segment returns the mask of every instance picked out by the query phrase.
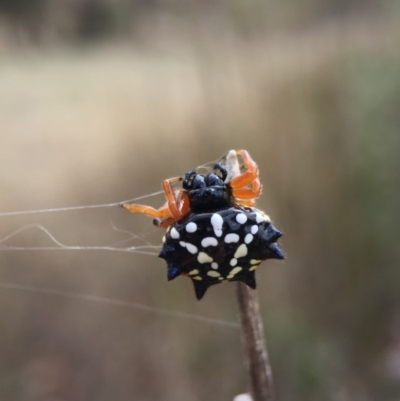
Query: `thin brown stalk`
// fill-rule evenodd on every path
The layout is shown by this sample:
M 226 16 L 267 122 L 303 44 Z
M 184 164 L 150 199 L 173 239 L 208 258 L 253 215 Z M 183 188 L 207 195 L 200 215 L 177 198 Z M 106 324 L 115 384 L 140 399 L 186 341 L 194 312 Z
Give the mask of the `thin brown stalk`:
M 237 296 L 241 326 L 245 363 L 249 374 L 251 393 L 253 401 L 275 401 L 273 386 L 272 370 L 270 365 L 263 332 L 263 325 L 261 316 L 259 310 L 259 306 L 256 291 L 249 288 L 243 283 L 239 282 L 237 285 Z M 230 150 L 226 159 L 226 165 L 228 172 L 228 181 L 241 173 L 235 150 Z

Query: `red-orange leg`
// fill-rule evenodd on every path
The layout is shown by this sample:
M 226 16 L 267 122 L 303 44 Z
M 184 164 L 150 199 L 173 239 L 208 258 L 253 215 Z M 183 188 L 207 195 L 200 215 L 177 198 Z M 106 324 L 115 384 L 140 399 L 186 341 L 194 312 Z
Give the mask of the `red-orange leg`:
M 238 204 L 242 206 L 249 207 L 254 207 L 255 205 L 255 200 L 249 199 L 243 200 L 245 199 L 236 199 L 236 204 Z
M 160 227 L 167 227 L 171 225 L 176 221 L 180 220 L 182 218 L 188 213 L 190 208 L 189 205 L 189 198 L 186 192 L 180 191 L 177 192 L 176 200 L 176 204 L 178 208 L 179 215 L 177 216 L 170 216 L 164 219 L 163 220 L 159 219 L 154 220 L 154 224 Z
M 236 198 L 250 199 L 259 197 L 261 193 L 261 186 L 260 182 L 258 178 L 259 171 L 256 163 L 252 159 L 248 152 L 244 150 L 239 150 L 235 152 L 241 157 L 245 166 L 244 167 L 248 170 L 243 173 L 237 177 L 232 179 L 229 184 L 233 191 L 233 196 Z M 248 185 L 251 185 L 251 188 L 244 188 Z
M 261 192 L 261 185 L 258 179 L 257 179 L 251 184 L 251 188 L 243 188 L 233 189 L 232 193 L 235 198 L 244 199 L 252 199 L 257 198 L 260 196 Z M 253 183 L 255 184 L 253 187 Z
M 157 219 L 153 220 L 153 224 L 157 226 L 163 228 L 167 228 L 178 220 L 173 217 L 169 217 L 163 220 Z
M 121 206 L 126 209 L 133 213 L 142 213 L 149 217 L 158 218 L 162 219 L 171 216 L 171 213 L 168 206 L 168 202 L 165 205 L 158 209 L 155 209 L 149 206 L 134 204 L 133 205 L 123 204 Z
M 183 180 L 181 177 L 176 177 L 170 179 L 164 180 L 162 184 L 167 200 L 168 205 L 170 212 L 170 214 L 178 220 L 183 216 L 181 212 L 181 201 L 182 197 L 179 191 L 177 197 L 173 188 L 172 187 L 172 183 Z
M 172 187 L 172 183 L 182 180 L 180 176 L 175 178 L 164 180 L 162 184 L 168 202 L 158 209 L 149 206 L 133 204 L 134 205 L 122 204 L 121 206 L 134 213 L 142 213 L 149 217 L 152 217 L 158 220 L 155 224 L 161 227 L 166 227 L 185 216 L 188 212 L 190 207 L 189 202 L 189 198 L 186 192 L 180 191 L 175 191 Z
M 189 198 L 188 193 L 182 190 L 177 192 L 179 193 L 178 194 L 176 200 L 178 206 L 179 214 L 179 219 L 183 218 L 185 216 L 189 213 L 190 209 L 190 202 Z

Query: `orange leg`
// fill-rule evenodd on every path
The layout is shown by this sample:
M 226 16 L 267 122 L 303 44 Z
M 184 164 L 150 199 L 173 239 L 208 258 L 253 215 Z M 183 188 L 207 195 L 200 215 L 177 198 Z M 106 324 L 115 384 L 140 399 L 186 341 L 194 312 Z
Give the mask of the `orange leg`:
M 260 196 L 261 192 L 261 185 L 258 179 L 257 179 L 252 183 L 251 188 L 241 188 L 233 189 L 232 193 L 235 198 L 244 199 L 252 199 L 257 198 Z M 255 185 L 252 184 L 254 183 Z
M 171 214 L 170 209 L 169 211 L 168 203 L 167 203 L 159 209 L 155 209 L 149 206 L 133 204 L 134 205 L 122 204 L 121 206 L 126 209 L 133 213 L 142 213 L 149 217 L 158 218 L 165 218 L 170 216 Z
M 242 199 L 238 199 L 237 198 L 236 203 L 242 206 L 250 207 L 254 207 L 255 205 L 255 200 L 249 199 L 244 200 Z
M 252 159 L 248 152 L 244 150 L 238 150 L 236 153 L 243 159 L 244 167 L 248 170 L 231 180 L 229 184 L 232 188 L 234 197 L 247 199 L 256 198 L 260 196 L 261 192 L 261 186 L 260 182 L 258 178 L 259 171 L 256 163 Z M 244 188 L 248 185 L 251 185 L 251 188 Z
M 242 188 L 252 183 L 258 176 L 258 169 L 257 165 L 251 158 L 248 152 L 244 150 L 238 150 L 236 153 L 242 158 L 245 168 L 248 170 L 230 181 L 230 185 L 233 189 L 238 188 Z
M 122 204 L 121 206 L 134 213 L 142 213 L 148 216 L 156 219 L 155 224 L 161 227 L 166 227 L 172 224 L 186 215 L 190 209 L 189 198 L 186 192 L 180 191 L 175 191 L 172 187 L 172 183 L 183 180 L 180 176 L 175 178 L 164 180 L 162 184 L 167 200 L 167 201 L 161 208 L 157 209 L 149 206 L 133 204 L 134 205 Z
M 178 191 L 177 193 L 175 206 L 177 206 L 179 215 L 177 216 L 171 216 L 170 212 L 170 215 L 164 219 L 156 219 L 152 222 L 157 226 L 162 227 L 167 227 L 171 225 L 176 221 L 181 219 L 188 213 L 190 209 L 189 200 L 187 193 L 182 191 Z M 169 203 L 167 203 L 170 211 L 171 208 Z
M 167 200 L 168 205 L 170 212 L 171 215 L 177 219 L 175 220 L 181 219 L 179 218 L 183 217 L 180 210 L 180 204 L 181 204 L 180 200 L 181 196 L 179 196 L 180 192 L 178 192 L 178 196 L 176 198 L 174 189 L 172 187 L 172 183 L 179 181 L 183 180 L 182 179 L 181 177 L 176 177 L 166 180 L 164 180 L 162 184 Z
M 187 192 L 181 191 L 179 191 L 176 199 L 178 206 L 179 213 L 179 217 L 180 219 L 188 214 L 190 210 L 190 201 Z
M 157 226 L 162 228 L 166 228 L 173 224 L 176 220 L 177 221 L 174 217 L 169 217 L 163 220 L 157 219 L 153 220 L 153 224 Z

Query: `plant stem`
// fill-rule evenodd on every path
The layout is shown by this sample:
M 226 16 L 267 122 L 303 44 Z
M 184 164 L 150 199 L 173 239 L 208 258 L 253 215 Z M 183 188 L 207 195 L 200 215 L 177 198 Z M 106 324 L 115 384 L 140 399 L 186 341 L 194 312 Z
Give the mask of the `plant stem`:
M 249 288 L 243 283 L 239 282 L 237 285 L 237 296 L 242 334 L 242 340 L 246 366 L 249 374 L 250 380 L 251 393 L 254 401 L 274 401 L 275 399 L 273 388 L 273 383 L 272 372 L 264 339 L 262 319 L 259 310 L 259 306 L 256 291 Z M 226 157 L 226 166 L 228 173 L 227 181 L 241 174 L 240 173 L 240 167 L 235 150 L 231 150 Z

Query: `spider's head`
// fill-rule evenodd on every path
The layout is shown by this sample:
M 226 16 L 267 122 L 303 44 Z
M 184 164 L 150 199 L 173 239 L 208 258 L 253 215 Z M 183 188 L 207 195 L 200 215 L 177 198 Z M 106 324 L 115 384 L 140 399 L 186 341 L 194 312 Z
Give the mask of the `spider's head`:
M 217 163 L 214 167 L 215 172 L 210 173 L 206 175 L 199 174 L 194 170 L 188 171 L 185 175 L 182 186 L 184 190 L 186 190 L 189 196 L 191 210 L 196 213 L 203 212 L 210 212 L 227 208 L 231 206 L 231 192 L 229 187 L 225 182 L 227 175 L 226 169 Z

